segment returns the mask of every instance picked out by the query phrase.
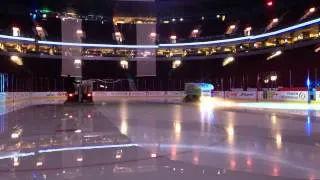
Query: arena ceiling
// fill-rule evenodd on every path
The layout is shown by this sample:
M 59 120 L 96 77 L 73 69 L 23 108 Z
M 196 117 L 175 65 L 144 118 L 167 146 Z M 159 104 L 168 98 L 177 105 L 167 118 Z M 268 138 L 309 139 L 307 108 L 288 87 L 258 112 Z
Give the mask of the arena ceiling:
M 148 9 L 148 14 L 157 14 L 158 17 L 190 16 L 211 15 L 219 13 L 225 13 L 234 16 L 245 16 L 258 17 L 259 14 L 271 14 L 289 11 L 294 11 L 298 8 L 307 8 L 312 5 L 315 6 L 319 6 L 319 0 L 155 0 L 155 3 L 149 2 L 153 0 L 22 0 L 1 0 L 0 12 L 18 14 L 29 12 L 31 10 L 46 7 L 59 12 L 64 11 L 70 7 L 80 14 L 86 15 L 89 14 L 100 14 L 106 16 L 111 16 L 118 11 L 131 13 L 135 11 L 141 12 L 141 9 Z M 266 7 L 266 1 L 274 1 L 274 7 Z M 141 8 L 140 6 L 147 6 Z

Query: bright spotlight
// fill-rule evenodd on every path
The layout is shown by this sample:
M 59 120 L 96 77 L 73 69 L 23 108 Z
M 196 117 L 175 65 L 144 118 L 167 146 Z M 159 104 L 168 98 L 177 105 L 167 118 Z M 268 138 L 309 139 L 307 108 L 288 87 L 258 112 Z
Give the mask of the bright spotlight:
M 121 32 L 118 31 L 114 33 L 114 35 L 117 42 L 118 40 L 118 42 L 122 43 L 123 39 Z
M 309 13 L 313 13 L 317 10 L 315 9 L 317 8 L 313 7 L 309 9 Z
M 267 6 L 271 7 L 272 5 L 273 7 L 273 1 L 268 1 L 267 4 Z
M 235 58 L 231 56 L 226 58 L 223 60 L 223 62 L 222 66 L 226 66 L 234 61 L 235 59 Z
M 270 75 L 270 80 L 274 82 L 275 81 L 276 81 L 278 77 L 276 76 L 278 75 L 272 75 L 271 77 Z
M 253 30 L 252 29 L 252 27 L 248 27 L 244 30 L 249 31 Z
M 199 33 L 199 29 L 195 29 L 191 32 L 194 34 L 195 34 Z
M 266 28 L 266 32 L 267 31 L 273 28 L 278 24 L 280 20 L 277 18 L 273 18 L 270 22 Z
M 14 62 L 16 64 L 20 66 L 24 65 L 23 64 L 22 58 L 21 58 L 18 56 L 14 55 L 10 57 L 10 60 Z
M 172 40 L 176 40 L 177 38 L 177 36 L 175 35 L 171 35 L 170 38 Z
M 301 17 L 299 21 L 301 21 L 307 18 L 314 13 L 317 9 L 315 7 L 311 7 L 308 11 L 306 11 L 304 15 Z
M 36 26 L 36 31 L 43 31 L 43 28 L 40 26 Z
M 172 63 L 172 68 L 175 69 L 179 67 L 182 63 L 181 60 L 174 60 Z
M 277 18 L 275 18 L 271 21 L 274 23 L 278 23 L 279 21 L 279 19 Z
M 282 51 L 280 50 L 278 51 L 276 51 L 275 55 L 281 55 L 282 53 Z
M 16 36 L 20 36 L 20 28 L 16 27 L 12 27 L 13 36 L 18 37 Z
M 115 32 L 115 36 L 121 36 L 121 33 L 119 32 Z
M 200 29 L 193 29 L 191 33 L 191 37 L 196 38 L 198 35 L 200 31 L 198 30 Z
M 121 59 L 120 64 L 123 69 L 128 69 L 128 61 L 126 60 L 122 60 Z
M 235 32 L 237 27 L 236 25 L 230 25 L 227 30 L 226 33 L 227 34 L 231 34 Z
M 35 27 L 35 32 L 39 37 L 40 39 L 44 39 L 47 35 L 47 33 L 44 28 L 38 25 Z
M 246 28 L 245 27 L 244 33 L 246 36 L 250 36 L 251 35 L 252 27 L 251 26 Z
M 177 37 L 176 35 L 171 35 L 170 37 L 171 43 L 176 43 Z
M 273 53 L 272 52 L 272 56 L 271 54 L 267 59 L 268 60 L 270 60 L 276 57 L 281 55 L 283 52 L 280 50 L 277 51 Z

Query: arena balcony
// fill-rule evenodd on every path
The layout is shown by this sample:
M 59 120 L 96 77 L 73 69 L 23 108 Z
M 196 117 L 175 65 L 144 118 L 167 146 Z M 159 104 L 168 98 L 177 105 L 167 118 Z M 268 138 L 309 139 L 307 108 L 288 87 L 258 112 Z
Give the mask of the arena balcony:
M 237 37 L 228 36 L 230 38 L 225 38 L 207 41 L 198 41 L 183 43 L 172 43 L 149 45 L 135 45 L 113 44 L 74 43 L 68 42 L 50 41 L 18 36 L 0 35 L 1 42 L 0 45 L 0 52 L 7 55 L 32 56 L 54 57 L 56 58 L 64 54 L 62 49 L 67 48 L 69 52 L 80 48 L 82 59 L 117 60 L 117 57 L 128 57 L 134 60 L 135 58 L 151 56 L 157 56 L 159 60 L 165 60 L 169 58 L 175 58 L 179 57 L 185 59 L 203 58 L 202 59 L 228 56 L 233 55 L 233 56 L 271 52 L 278 50 L 283 50 L 310 45 L 316 45 L 319 43 L 320 35 L 319 26 L 320 22 L 320 17 L 284 28 L 260 34 Z M 157 53 L 151 53 L 154 49 Z

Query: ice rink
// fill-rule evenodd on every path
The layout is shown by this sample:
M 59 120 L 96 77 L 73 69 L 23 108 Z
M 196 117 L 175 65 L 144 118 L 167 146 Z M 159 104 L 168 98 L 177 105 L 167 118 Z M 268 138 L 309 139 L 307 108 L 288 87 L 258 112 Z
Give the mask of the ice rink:
M 0 116 L 0 179 L 33 179 L 129 179 L 229 179 L 320 179 L 320 123 L 315 111 L 300 110 L 302 114 L 290 113 L 296 110 L 279 111 L 250 109 L 227 107 L 217 107 L 206 104 L 187 104 L 179 102 L 138 100 L 119 98 L 107 101 L 97 101 L 95 105 L 43 105 L 29 107 Z

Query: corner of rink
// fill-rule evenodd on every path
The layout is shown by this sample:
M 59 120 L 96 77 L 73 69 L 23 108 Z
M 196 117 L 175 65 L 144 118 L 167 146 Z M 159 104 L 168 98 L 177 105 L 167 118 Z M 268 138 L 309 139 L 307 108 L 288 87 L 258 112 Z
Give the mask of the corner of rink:
M 2 92 L 4 93 L 0 93 L 0 115 L 8 113 L 17 110 L 25 108 L 31 106 L 35 105 L 56 104 L 61 103 L 65 101 L 66 93 L 64 92 Z

